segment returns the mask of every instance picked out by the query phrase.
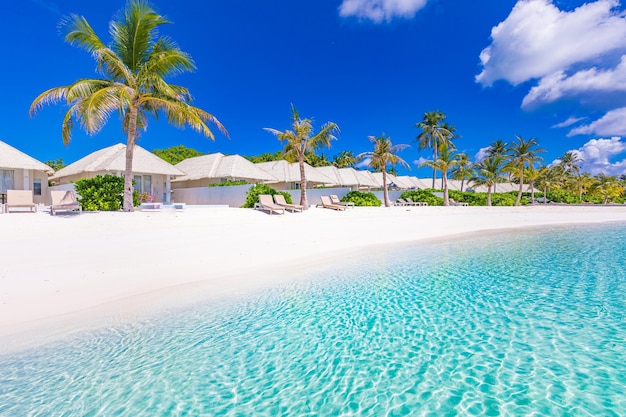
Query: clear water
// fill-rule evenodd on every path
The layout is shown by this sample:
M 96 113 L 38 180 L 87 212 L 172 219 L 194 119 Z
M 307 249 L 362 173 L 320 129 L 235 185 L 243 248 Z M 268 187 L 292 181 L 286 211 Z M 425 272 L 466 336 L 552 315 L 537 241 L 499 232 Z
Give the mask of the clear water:
M 29 351 L 0 356 L 0 416 L 340 416 L 463 415 L 492 416 L 548 415 L 615 416 L 626 413 L 626 224 L 610 225 L 513 232 L 384 250 L 366 262 L 255 295 L 199 305 L 140 323 L 84 334 Z

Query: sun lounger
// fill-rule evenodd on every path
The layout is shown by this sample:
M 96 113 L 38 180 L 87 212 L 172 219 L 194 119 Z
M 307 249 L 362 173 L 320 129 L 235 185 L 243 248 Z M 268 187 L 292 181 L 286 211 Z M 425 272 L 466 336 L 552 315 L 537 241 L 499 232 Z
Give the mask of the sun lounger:
M 51 203 L 50 209 L 51 215 L 55 215 L 58 211 L 73 212 L 77 211 L 82 214 L 82 206 L 77 202 L 76 197 L 74 192 L 70 190 L 65 191 L 59 190 L 52 190 L 51 193 L 52 205 Z
M 304 209 L 304 206 L 300 205 L 287 203 L 284 196 L 281 194 L 275 194 L 274 196 L 273 194 L 274 201 L 276 204 L 284 208 L 293 212 L 300 211 L 301 213 Z
M 265 210 L 269 211 L 270 216 L 275 212 L 281 214 L 285 214 L 285 208 L 278 205 L 274 203 L 271 195 L 259 194 L 259 202 L 255 204 L 255 209 Z
M 410 199 L 400 199 L 400 198 L 395 201 L 400 204 L 396 204 L 402 206 L 418 206 L 422 204 L 411 201 Z
M 330 200 L 332 204 L 344 206 L 349 207 L 355 207 L 355 206 L 354 202 L 341 202 L 337 195 L 330 195 Z
M 453 199 L 450 198 L 449 201 L 450 205 L 453 206 L 469 206 L 469 203 L 463 202 L 457 202 Z
M 320 204 L 323 208 L 326 208 L 336 210 L 346 210 L 346 206 L 334 204 L 331 201 L 329 196 L 320 196 L 321 202 L 322 203 L 317 205 L 319 208 Z
M 36 206 L 33 201 L 33 190 L 7 190 L 7 198 L 6 209 L 7 213 L 10 213 L 12 208 L 28 208 L 30 212 L 36 212 Z
M 410 198 L 406 198 L 406 201 L 410 204 L 416 205 L 419 206 L 428 206 L 428 203 L 426 202 L 415 202 Z

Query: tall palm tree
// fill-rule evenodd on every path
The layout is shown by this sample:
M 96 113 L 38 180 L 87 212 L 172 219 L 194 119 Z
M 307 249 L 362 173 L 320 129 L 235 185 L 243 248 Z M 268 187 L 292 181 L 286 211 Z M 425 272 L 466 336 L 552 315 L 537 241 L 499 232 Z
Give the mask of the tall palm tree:
M 521 199 L 523 191 L 524 179 L 524 172 L 528 166 L 542 160 L 537 154 L 546 151 L 543 149 L 538 147 L 538 141 L 534 138 L 525 140 L 517 134 L 516 141 L 509 146 L 509 154 L 512 165 L 516 168 L 516 172 L 519 183 L 518 195 L 515 204 L 517 206 L 521 203 Z
M 297 110 L 292 103 L 292 130 L 281 131 L 271 128 L 265 128 L 263 129 L 275 135 L 281 142 L 285 142 L 284 152 L 285 158 L 289 161 L 298 161 L 300 170 L 300 188 L 301 192 L 300 205 L 304 206 L 304 209 L 308 209 L 306 189 L 305 160 L 305 155 L 310 152 L 313 152 L 323 146 L 330 147 L 330 141 L 337 138 L 333 135 L 339 132 L 339 127 L 334 122 L 327 122 L 316 135 L 313 132 L 312 120 L 307 118 L 301 119 Z
M 582 203 L 583 199 L 583 194 L 587 192 L 591 188 L 595 185 L 597 179 L 593 177 L 588 173 L 584 173 L 573 177 L 571 181 L 571 185 L 575 188 L 578 194 L 579 198 L 579 202 Z
M 487 202 L 488 207 L 492 205 L 492 189 L 494 190 L 497 183 L 503 182 L 507 179 L 506 172 L 504 168 L 506 166 L 503 156 L 496 154 L 488 157 L 479 163 L 475 164 L 475 174 L 470 181 L 477 186 L 483 185 L 488 187 Z
M 578 152 L 574 151 L 568 151 L 561 157 L 559 165 L 563 168 L 564 171 L 575 175 L 579 175 L 581 169 L 580 165 L 583 161 Z
M 597 177 L 597 181 L 594 189 L 595 193 L 603 198 L 603 204 L 608 204 L 608 202 L 613 200 L 619 197 L 624 194 L 625 188 L 621 181 L 615 176 L 608 176 L 604 173 L 600 173 Z
M 444 144 L 439 147 L 439 152 L 436 160 L 431 160 L 423 162 L 420 166 L 429 166 L 442 172 L 444 202 L 444 206 L 449 206 L 448 188 L 447 173 L 453 168 L 458 165 L 459 161 L 458 154 L 451 150 Z
M 422 130 L 415 139 L 418 141 L 418 149 L 420 150 L 433 149 L 433 161 L 438 159 L 437 154 L 441 143 L 447 142 L 451 134 L 451 133 L 444 125 L 445 114 L 442 111 L 424 112 L 423 120 L 414 126 Z M 435 189 L 436 173 L 436 168 L 433 167 L 433 173 L 432 188 Z
M 474 165 L 469 159 L 468 155 L 464 153 L 458 153 L 457 156 L 457 163 L 451 170 L 451 178 L 457 180 L 461 180 L 461 186 L 460 191 L 462 192 L 464 189 L 465 180 L 472 178 L 475 174 Z
M 528 182 L 529 186 L 531 189 L 531 201 L 534 205 L 535 201 L 535 184 L 541 175 L 541 169 L 536 168 L 534 163 L 532 163 L 527 166 L 525 173 L 525 178 Z
M 403 144 L 393 145 L 390 137 L 386 137 L 384 133 L 380 136 L 369 136 L 368 138 L 374 145 L 374 151 L 370 152 L 365 152 L 357 155 L 356 160 L 359 161 L 366 159 L 370 159 L 369 166 L 376 170 L 382 172 L 384 201 L 385 207 L 390 207 L 390 203 L 388 194 L 387 179 L 387 166 L 393 167 L 396 164 L 400 164 L 404 166 L 409 167 L 407 163 L 402 158 L 397 155 L 398 152 L 409 147 L 409 145 Z
M 563 182 L 562 177 L 560 170 L 558 166 L 552 167 L 547 166 L 540 169 L 540 174 L 536 181 L 536 186 L 543 190 L 543 203 L 546 204 L 548 203 L 547 193 L 556 188 L 561 186 Z
M 348 150 L 344 150 L 334 157 L 333 161 L 333 165 L 338 168 L 344 168 L 353 167 L 356 162 L 355 157 L 352 151 Z
M 500 156 L 504 159 L 507 152 L 508 144 L 503 141 L 499 139 L 490 144 L 486 152 L 488 156 Z M 494 184 L 494 192 L 496 192 L 497 184 Z
M 31 117 L 45 104 L 66 101 L 70 107 L 65 115 L 62 125 L 62 138 L 66 145 L 70 142 L 72 129 L 77 122 L 89 134 L 96 134 L 103 128 L 112 113 L 117 112 L 122 120 L 122 128 L 127 140 L 124 191 L 124 211 L 133 211 L 133 179 L 132 170 L 134 147 L 140 131 L 147 127 L 148 115 L 156 116 L 161 112 L 167 116 L 168 122 L 178 127 L 188 126 L 214 140 L 214 136 L 207 124 L 212 122 L 227 136 L 226 130 L 214 116 L 199 108 L 192 106 L 190 93 L 186 88 L 167 83 L 165 77 L 192 70 L 196 68 L 190 56 L 183 52 L 170 38 L 157 36 L 159 26 L 170 23 L 164 16 L 158 14 L 144 0 L 130 0 L 125 9 L 110 22 L 109 29 L 112 40 L 109 47 L 99 38 L 83 16 L 72 15 L 62 22 L 66 42 L 85 50 L 94 56 L 101 79 L 81 79 L 69 85 L 50 89 L 37 96 L 30 107 Z

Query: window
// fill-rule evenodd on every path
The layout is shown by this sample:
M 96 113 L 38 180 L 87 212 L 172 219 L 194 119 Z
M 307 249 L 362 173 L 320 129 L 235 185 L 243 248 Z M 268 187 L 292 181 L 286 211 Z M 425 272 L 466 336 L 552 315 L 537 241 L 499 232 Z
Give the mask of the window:
M 134 178 L 134 190 L 140 193 L 142 193 L 142 176 L 140 175 L 135 175 Z
M 42 186 L 41 179 L 34 179 L 33 182 L 33 194 L 36 196 L 41 196 L 42 194 Z
M 0 170 L 0 192 L 5 193 L 9 189 L 13 189 L 15 188 L 14 181 L 14 171 L 12 170 Z
M 152 194 L 152 179 L 150 175 L 134 175 L 134 189 L 140 193 L 145 193 Z

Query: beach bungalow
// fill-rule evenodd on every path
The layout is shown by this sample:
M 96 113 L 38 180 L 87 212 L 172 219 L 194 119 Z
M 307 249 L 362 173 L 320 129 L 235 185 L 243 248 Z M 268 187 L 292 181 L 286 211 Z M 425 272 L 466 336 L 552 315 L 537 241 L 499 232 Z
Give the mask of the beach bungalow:
M 54 172 L 52 168 L 22 152 L 4 142 L 0 141 L 0 204 L 6 204 L 6 194 L 8 189 L 23 190 L 33 190 L 33 199 L 35 204 L 50 204 L 50 196 L 48 186 L 48 176 Z
M 294 190 L 300 188 L 300 168 L 298 163 L 290 163 L 285 160 L 272 161 L 254 164 L 259 168 L 270 174 L 279 181 L 271 186 L 278 190 Z M 334 185 L 334 180 L 311 166 L 305 163 L 305 174 L 308 188 L 313 188 L 317 186 Z
M 146 193 L 150 196 L 152 201 L 169 203 L 171 199 L 171 179 L 186 174 L 182 171 L 150 152 L 135 144 L 133 163 L 133 172 L 136 190 L 140 193 Z M 110 175 L 123 176 L 125 171 L 126 155 L 126 144 L 117 144 L 94 152 L 56 172 L 51 178 L 55 185 L 69 184 L 79 179 L 95 177 L 99 175 Z
M 220 152 L 186 159 L 174 166 L 186 174 L 171 181 L 173 189 L 206 187 L 212 184 L 221 183 L 230 180 L 232 181 L 241 180 L 251 183 L 275 183 L 279 180 L 274 176 L 258 167 L 253 163 L 239 155 L 233 155 L 225 156 Z

